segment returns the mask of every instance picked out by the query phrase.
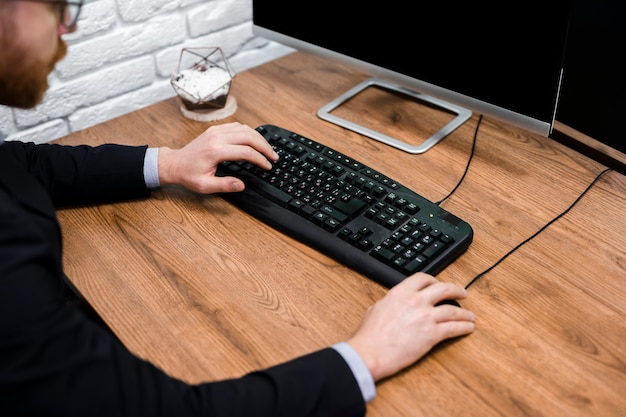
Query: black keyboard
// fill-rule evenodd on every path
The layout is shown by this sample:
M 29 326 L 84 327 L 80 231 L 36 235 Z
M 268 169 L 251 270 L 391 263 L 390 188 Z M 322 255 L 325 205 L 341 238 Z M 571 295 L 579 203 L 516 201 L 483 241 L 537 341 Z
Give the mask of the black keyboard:
M 472 241 L 473 231 L 469 224 L 390 178 L 360 162 L 314 140 L 273 125 L 263 125 L 255 129 L 264 136 L 281 157 L 269 172 L 245 161 L 220 163 L 217 175 L 241 177 L 247 187 L 242 193 L 225 193 L 221 196 L 268 225 L 317 250 L 389 288 L 414 272 L 422 271 L 435 275 L 465 251 Z

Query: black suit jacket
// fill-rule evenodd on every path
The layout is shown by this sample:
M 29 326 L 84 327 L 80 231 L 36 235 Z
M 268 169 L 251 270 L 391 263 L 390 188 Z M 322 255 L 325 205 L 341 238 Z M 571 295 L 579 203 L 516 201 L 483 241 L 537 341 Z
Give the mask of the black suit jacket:
M 143 163 L 146 147 L 130 147 L 115 145 L 69 147 L 52 144 L 35 145 L 18 142 L 0 143 L 0 415 L 84 417 L 159 416 L 283 416 L 296 417 L 319 416 L 363 416 L 365 406 L 358 386 L 346 363 L 335 350 L 327 348 L 274 367 L 235 379 L 195 385 L 189 385 L 170 377 L 151 364 L 133 355 L 105 328 L 90 320 L 76 308 L 64 301 L 61 234 L 55 213 L 56 208 L 65 205 L 100 203 L 149 196 L 143 177 Z

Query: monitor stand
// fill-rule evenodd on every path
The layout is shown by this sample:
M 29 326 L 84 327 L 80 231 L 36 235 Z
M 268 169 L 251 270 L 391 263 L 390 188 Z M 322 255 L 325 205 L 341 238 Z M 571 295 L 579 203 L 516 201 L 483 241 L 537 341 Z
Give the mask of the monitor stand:
M 320 118 L 357 132 L 376 140 L 412 154 L 424 153 L 465 122 L 472 116 L 472 112 L 466 109 L 402 87 L 374 77 L 364 81 L 329 103 L 318 110 L 317 114 Z M 398 93 L 420 103 L 435 107 L 453 115 L 452 119 L 440 129 L 417 145 L 409 143 L 364 126 L 331 113 L 369 87 L 377 87 L 390 92 Z

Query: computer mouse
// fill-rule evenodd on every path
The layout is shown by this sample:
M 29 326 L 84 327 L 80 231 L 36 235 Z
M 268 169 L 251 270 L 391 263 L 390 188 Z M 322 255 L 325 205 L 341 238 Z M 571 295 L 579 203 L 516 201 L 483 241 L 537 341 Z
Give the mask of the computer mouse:
M 457 307 L 461 307 L 457 300 L 452 299 L 448 299 L 450 300 L 443 300 L 435 305 L 437 306 L 447 304 L 452 305 Z

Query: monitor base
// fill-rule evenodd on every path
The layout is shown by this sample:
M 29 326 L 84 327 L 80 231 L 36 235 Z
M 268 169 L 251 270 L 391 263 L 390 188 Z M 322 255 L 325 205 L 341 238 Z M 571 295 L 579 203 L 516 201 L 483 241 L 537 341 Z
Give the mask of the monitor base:
M 409 153 L 414 154 L 424 153 L 465 122 L 472 116 L 472 112 L 466 109 L 405 88 L 378 78 L 373 77 L 364 81 L 329 103 L 318 110 L 317 115 L 322 119 L 328 121 Z M 455 115 L 453 119 L 436 132 L 417 145 L 410 144 L 404 141 L 366 127 L 331 113 L 336 109 L 369 87 L 378 87 L 385 90 L 401 94 L 419 102 L 423 102 Z

